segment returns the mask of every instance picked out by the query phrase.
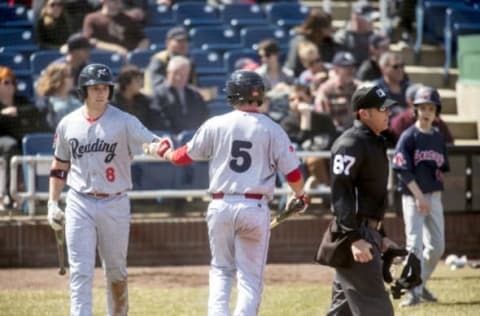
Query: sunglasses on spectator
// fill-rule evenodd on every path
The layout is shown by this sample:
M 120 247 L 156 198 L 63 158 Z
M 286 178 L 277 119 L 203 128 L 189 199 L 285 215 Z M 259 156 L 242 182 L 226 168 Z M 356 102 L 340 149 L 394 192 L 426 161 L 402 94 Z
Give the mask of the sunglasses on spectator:
M 391 65 L 391 69 L 392 68 L 396 70 L 401 68 L 402 69 L 404 68 L 405 64 L 403 63 L 398 63 L 400 64 L 395 64 Z
M 3 85 L 12 85 L 15 83 L 11 80 L 5 80 L 1 81 Z

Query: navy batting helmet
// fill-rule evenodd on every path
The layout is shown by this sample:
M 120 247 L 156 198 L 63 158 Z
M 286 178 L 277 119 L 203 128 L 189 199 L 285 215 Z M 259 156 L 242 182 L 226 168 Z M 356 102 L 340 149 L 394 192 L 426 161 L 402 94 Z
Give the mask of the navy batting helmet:
M 436 104 L 437 114 L 440 113 L 442 104 L 441 106 L 440 96 L 438 92 L 435 88 L 427 86 L 423 86 L 418 89 L 415 95 L 415 97 L 413 103 L 416 109 L 419 105 L 428 103 L 432 104 Z
M 110 91 L 109 98 L 111 98 L 113 93 L 113 89 L 114 85 L 112 72 L 108 66 L 101 64 L 89 64 L 82 69 L 79 75 L 78 81 L 79 93 L 82 98 L 85 98 L 87 94 L 87 87 L 90 86 L 103 84 L 110 86 Z
M 231 74 L 230 78 L 227 80 L 226 87 L 225 91 L 226 91 L 228 100 L 230 104 L 235 105 L 241 102 L 256 102 L 258 106 L 261 106 L 263 102 L 265 94 L 265 87 L 262 77 L 255 72 L 244 70 L 237 70 Z

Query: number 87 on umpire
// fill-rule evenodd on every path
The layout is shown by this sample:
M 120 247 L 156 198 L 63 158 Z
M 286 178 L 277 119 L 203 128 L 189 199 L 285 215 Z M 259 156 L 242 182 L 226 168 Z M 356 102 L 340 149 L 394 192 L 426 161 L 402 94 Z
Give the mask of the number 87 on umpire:
M 195 160 L 209 160 L 209 174 L 210 182 L 208 191 L 212 198 L 207 211 L 207 220 L 210 248 L 212 257 L 209 278 L 209 288 L 208 315 L 230 316 L 229 302 L 233 278 L 237 276 L 238 295 L 234 315 L 257 315 L 263 288 L 263 275 L 268 249 L 270 234 L 270 213 L 267 203 L 273 196 L 277 171 L 283 173 L 295 195 L 288 203 L 301 199 L 306 206 L 310 203 L 303 190 L 303 180 L 299 167 L 299 160 L 288 137 L 282 128 L 258 110 L 264 101 L 265 89 L 262 78 L 253 71 L 235 71 L 226 82 L 226 89 L 229 103 L 234 107 L 233 111 L 207 120 L 196 132 L 192 139 L 184 146 L 174 150 L 169 139 L 144 145 L 145 152 L 151 155 L 163 158 L 177 165 L 186 165 Z

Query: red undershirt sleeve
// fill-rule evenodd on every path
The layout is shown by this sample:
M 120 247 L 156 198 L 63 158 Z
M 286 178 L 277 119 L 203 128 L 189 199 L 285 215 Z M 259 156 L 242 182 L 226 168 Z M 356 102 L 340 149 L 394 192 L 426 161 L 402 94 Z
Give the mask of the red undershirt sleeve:
M 286 175 L 286 177 L 287 181 L 291 183 L 296 182 L 302 179 L 302 174 L 299 168 L 297 168 L 295 169 Z
M 188 150 L 187 145 L 183 145 L 183 146 L 173 151 L 171 160 L 173 164 L 181 166 L 190 164 L 194 161 L 188 156 L 187 151 Z

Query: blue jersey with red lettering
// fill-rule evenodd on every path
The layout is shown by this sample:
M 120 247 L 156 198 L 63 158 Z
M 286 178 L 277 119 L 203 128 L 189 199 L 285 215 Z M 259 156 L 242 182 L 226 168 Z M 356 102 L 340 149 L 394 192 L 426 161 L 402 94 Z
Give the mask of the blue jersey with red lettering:
M 411 195 L 411 191 L 405 185 L 414 179 L 423 193 L 429 193 L 443 190 L 443 178 L 442 173 L 449 171 L 449 162 L 448 162 L 446 145 L 440 133 L 436 128 L 432 128 L 430 132 L 424 132 L 420 130 L 414 125 L 413 125 L 403 132 L 397 144 L 392 160 L 393 169 L 398 171 L 399 177 L 401 181 L 401 188 L 403 193 Z

